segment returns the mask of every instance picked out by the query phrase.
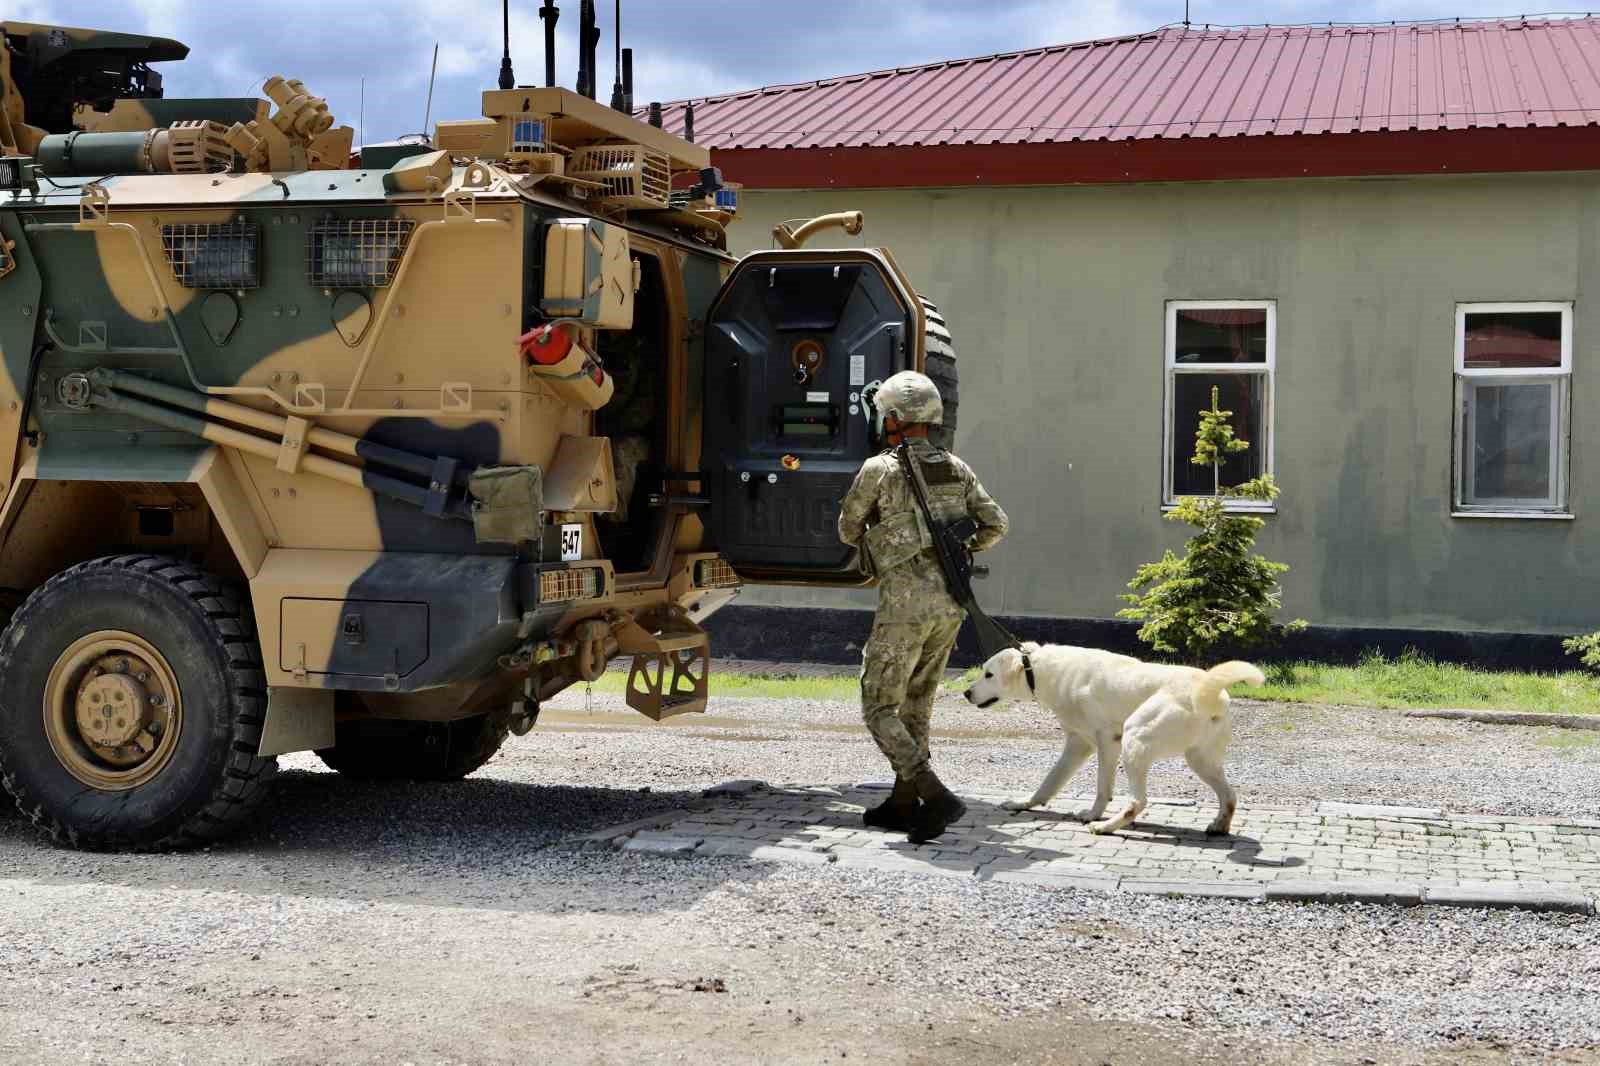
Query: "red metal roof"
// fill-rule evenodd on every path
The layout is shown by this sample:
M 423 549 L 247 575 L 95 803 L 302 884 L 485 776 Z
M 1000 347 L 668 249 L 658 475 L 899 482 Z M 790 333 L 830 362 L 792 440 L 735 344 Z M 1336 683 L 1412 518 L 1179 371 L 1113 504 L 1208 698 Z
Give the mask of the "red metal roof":
M 1139 35 L 762 88 L 694 101 L 696 140 L 716 150 L 1021 145 L 1184 138 L 1260 137 L 1305 134 L 1593 126 L 1600 122 L 1600 19 L 1584 17 L 1361 25 L 1214 28 L 1171 26 Z M 682 132 L 682 101 L 666 107 L 666 126 Z

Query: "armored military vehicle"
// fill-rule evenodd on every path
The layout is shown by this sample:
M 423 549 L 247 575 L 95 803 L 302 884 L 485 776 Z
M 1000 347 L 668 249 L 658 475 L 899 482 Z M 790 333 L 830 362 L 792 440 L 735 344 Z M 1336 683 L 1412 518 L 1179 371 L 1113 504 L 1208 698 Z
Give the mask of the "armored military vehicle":
M 536 722 L 542 701 L 628 657 L 627 704 L 654 718 L 704 709 L 708 683 L 706 620 L 748 581 L 852 586 L 864 580 L 834 530 L 838 502 L 860 462 L 879 447 L 869 394 L 895 370 L 923 367 L 954 389 L 954 364 L 942 322 L 885 249 L 814 250 L 800 247 L 818 229 L 861 226 L 858 214 L 778 228 L 775 249 L 733 258 L 724 233 L 739 204 L 702 147 L 595 99 L 592 39 L 581 93 L 547 85 L 486 91 L 480 119 L 440 122 L 424 143 L 352 151 L 352 132 L 299 80 L 268 78 L 262 99 L 170 99 L 151 64 L 185 57 L 177 41 L 8 22 L 0 51 L 0 585 L 9 622 L 0 638 L 0 778 L 18 808 L 59 841 L 90 848 L 169 848 L 216 840 L 261 803 L 279 754 L 310 750 L 347 775 L 443 780 L 463 777 Z

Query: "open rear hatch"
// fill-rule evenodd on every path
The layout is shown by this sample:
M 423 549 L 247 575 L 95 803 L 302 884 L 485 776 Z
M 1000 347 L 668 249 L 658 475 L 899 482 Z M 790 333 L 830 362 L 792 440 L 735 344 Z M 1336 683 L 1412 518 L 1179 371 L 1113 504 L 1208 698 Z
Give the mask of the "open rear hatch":
M 711 501 L 708 520 L 718 550 L 746 580 L 841 586 L 861 584 L 855 551 L 837 537 L 839 506 L 861 464 L 881 447 L 870 396 L 890 374 L 920 365 L 921 305 L 887 254 L 875 249 L 757 252 L 745 258 L 732 273 L 709 310 L 706 332 L 706 425 L 702 464 Z

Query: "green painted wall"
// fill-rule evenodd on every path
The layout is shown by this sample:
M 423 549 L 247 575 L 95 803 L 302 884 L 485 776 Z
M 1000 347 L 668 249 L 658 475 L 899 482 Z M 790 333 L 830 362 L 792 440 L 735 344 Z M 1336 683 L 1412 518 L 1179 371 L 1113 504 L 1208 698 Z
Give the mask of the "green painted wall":
M 1183 543 L 1184 528 L 1161 520 L 1164 302 L 1170 299 L 1277 299 L 1276 473 L 1285 492 L 1259 543 L 1265 553 L 1294 567 L 1285 579 L 1286 611 L 1316 624 L 1565 633 L 1600 627 L 1600 414 L 1600 173 L 1551 175 L 969 190 L 746 192 L 731 242 L 740 252 L 767 247 L 774 222 L 855 207 L 866 213 L 864 240 L 890 246 L 923 291 L 946 311 L 961 359 L 963 387 L 959 448 L 1012 516 L 1012 536 L 990 557 L 995 576 L 978 591 L 987 608 L 1004 613 L 1109 618 L 1137 565 Z M 1453 306 L 1459 301 L 1575 300 L 1570 521 L 1452 519 Z M 766 589 L 750 591 L 747 602 L 867 606 L 872 596 Z

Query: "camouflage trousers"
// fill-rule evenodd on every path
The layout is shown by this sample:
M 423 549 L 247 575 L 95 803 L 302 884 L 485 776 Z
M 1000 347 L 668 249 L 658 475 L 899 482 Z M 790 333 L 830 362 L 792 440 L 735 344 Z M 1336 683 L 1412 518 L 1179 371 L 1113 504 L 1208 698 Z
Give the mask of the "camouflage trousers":
M 947 610 L 930 610 L 917 618 L 879 612 L 864 651 L 861 681 L 864 721 L 874 740 L 900 778 L 910 779 L 930 766 L 929 737 L 932 705 L 964 616 L 951 601 Z

